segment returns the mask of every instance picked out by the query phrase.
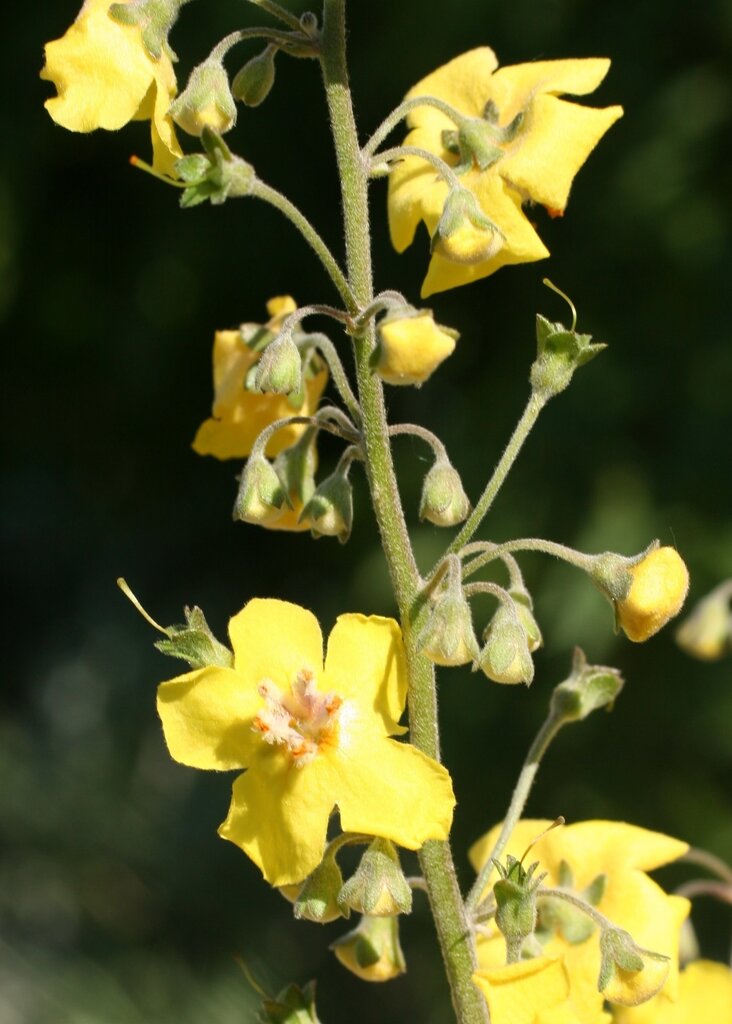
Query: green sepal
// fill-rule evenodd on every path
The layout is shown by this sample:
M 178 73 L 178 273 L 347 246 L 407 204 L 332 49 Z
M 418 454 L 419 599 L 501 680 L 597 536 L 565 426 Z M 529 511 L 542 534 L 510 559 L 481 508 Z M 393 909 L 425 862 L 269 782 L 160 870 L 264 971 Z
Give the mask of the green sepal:
M 118 23 L 130 25 L 139 25 L 144 46 L 151 57 L 157 61 L 165 49 L 172 60 L 177 59 L 168 44 L 168 36 L 178 16 L 179 10 L 188 0 L 129 0 L 125 3 L 113 3 L 109 9 L 109 16 Z
M 275 999 L 264 999 L 259 1017 L 262 1024 L 320 1024 L 315 1007 L 315 981 L 310 981 L 302 988 L 293 983 L 284 988 Z
M 644 962 L 636 944 L 631 935 L 623 929 L 617 928 L 607 928 L 602 931 L 600 939 L 601 963 L 598 981 L 598 989 L 602 992 L 607 986 L 612 978 L 617 967 L 624 971 L 635 973 L 642 971 L 644 967 Z
M 569 384 L 576 369 L 587 363 L 607 347 L 604 343 L 592 343 L 592 336 L 568 329 L 560 323 L 553 323 L 537 313 L 536 321 L 537 357 L 531 369 L 530 379 L 534 392 L 547 400 L 565 389 Z
M 572 670 L 569 678 L 556 686 L 552 694 L 551 705 L 553 714 L 565 721 L 576 721 L 584 719 L 595 710 L 603 707 L 611 711 L 614 703 L 624 684 L 623 677 L 619 671 L 610 667 L 589 665 L 583 651 L 577 646 L 574 653 Z
M 389 840 L 376 838 L 364 853 L 356 871 L 342 886 L 337 898 L 338 904 L 344 912 L 352 910 L 369 916 L 393 916 L 397 914 L 410 913 L 412 909 L 412 893 L 402 871 L 397 852 Z
M 207 200 L 213 205 L 221 205 L 229 198 L 247 196 L 251 194 L 256 178 L 254 167 L 233 153 L 219 135 L 206 125 L 201 135 L 201 140 L 205 153 L 186 156 L 175 162 L 175 170 L 189 185 L 182 193 L 180 201 L 181 208 L 191 208 Z
M 230 649 L 216 639 L 209 627 L 202 611 L 198 606 L 184 608 L 186 621 L 185 625 L 173 625 L 167 628 L 168 639 L 157 641 L 154 646 L 164 654 L 184 660 L 194 669 L 212 666 L 233 667 L 233 655 Z

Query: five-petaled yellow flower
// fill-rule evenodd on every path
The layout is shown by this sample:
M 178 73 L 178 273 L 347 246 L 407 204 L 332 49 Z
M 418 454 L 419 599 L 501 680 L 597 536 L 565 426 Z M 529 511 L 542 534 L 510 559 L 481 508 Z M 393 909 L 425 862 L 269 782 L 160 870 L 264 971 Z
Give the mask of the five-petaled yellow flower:
M 727 964 L 704 960 L 690 962 L 679 975 L 678 999 L 669 1000 L 663 992 L 642 1006 L 617 1010 L 613 1018 L 615 1024 L 718 1024 L 732 1020 L 732 971 Z
M 98 128 L 117 130 L 132 120 L 150 120 L 153 149 L 153 164 L 161 173 L 174 174 L 174 162 L 182 155 L 168 111 L 176 90 L 176 79 L 170 57 L 165 51 L 156 59 L 144 47 L 140 26 L 119 23 L 110 17 L 111 0 L 86 0 L 77 18 L 62 38 L 48 43 L 45 48 L 46 62 L 40 77 L 55 83 L 58 94 L 44 103 L 54 121 L 72 131 L 89 132 Z
M 302 406 L 294 409 L 288 396 L 271 393 L 260 393 L 245 388 L 245 380 L 249 371 L 258 359 L 259 349 L 248 344 L 245 335 L 253 342 L 268 332 L 271 340 L 288 314 L 294 312 L 296 304 L 290 296 L 281 296 L 266 303 L 270 319 L 265 325 L 246 324 L 239 330 L 216 331 L 213 352 L 214 399 L 211 417 L 201 425 L 193 442 L 193 449 L 200 455 L 212 455 L 220 459 L 241 458 L 249 455 L 256 439 L 265 427 L 279 419 L 295 415 L 307 416 L 315 412 L 328 377 L 326 368 L 306 379 Z M 266 455 L 273 456 L 293 445 L 307 428 L 303 425 L 288 425 L 277 431 L 267 444 Z
M 423 296 L 479 280 L 505 265 L 541 259 L 550 255 L 521 207 L 527 202 L 542 204 L 554 217 L 564 212 L 573 178 L 605 132 L 623 113 L 619 106 L 596 110 L 560 99 L 562 94 L 583 95 L 594 91 L 606 75 L 610 62 L 606 59 L 573 59 L 535 62 L 500 68 L 492 49 L 483 47 L 464 53 L 425 78 L 409 91 L 406 97 L 431 96 L 448 103 L 465 118 L 457 126 L 445 112 L 423 104 L 409 111 L 407 145 L 431 151 L 456 169 L 461 185 L 477 199 L 478 209 L 497 229 L 494 233 L 478 229 L 468 219 L 454 237 L 458 263 L 434 250 L 422 291 Z M 423 220 L 434 237 L 450 189 L 431 163 L 411 154 L 400 161 L 390 175 L 388 208 L 392 243 L 400 253 L 412 243 L 418 223 Z
M 670 958 L 662 961 L 644 957 L 644 970 L 634 973 L 617 970 L 603 994 L 597 990 L 601 959 L 597 927 L 580 911 L 559 900 L 538 900 L 539 916 L 536 936 L 546 956 L 561 959 L 569 979 L 571 1002 L 580 1022 L 602 1020 L 603 998 L 626 1005 L 649 999 L 662 987 L 672 999 L 676 996 L 678 981 L 678 941 L 681 924 L 689 910 L 689 900 L 666 894 L 645 872 L 679 858 L 688 848 L 687 843 L 625 823 L 598 820 L 581 822 L 548 832 L 533 846 L 526 858 L 526 863 L 540 862 L 536 873 L 547 871 L 544 887 L 568 886 L 580 896 L 595 888 L 596 909 L 618 927 L 628 931 L 639 947 Z M 520 859 L 529 844 L 552 823 L 544 820 L 523 820 L 516 826 L 502 859 L 509 853 Z M 478 940 L 479 968 L 487 971 L 506 963 L 505 942 L 496 928 L 490 936 Z M 496 826 L 472 847 L 469 857 L 478 870 L 493 850 L 501 826 Z M 495 870 L 487 883 L 490 889 L 498 876 Z
M 410 745 L 390 738 L 405 731 L 397 724 L 406 701 L 406 666 L 399 625 L 392 619 L 351 614 L 340 615 L 331 634 L 324 665 L 322 633 L 313 614 L 297 605 L 273 599 L 254 599 L 229 622 L 229 633 L 234 653 L 233 668 L 206 667 L 161 684 L 158 691 L 158 708 L 170 754 L 180 763 L 203 769 L 248 769 L 234 781 L 230 812 L 218 832 L 241 848 L 256 862 L 271 885 L 281 886 L 303 880 L 319 864 L 325 848 L 329 819 L 337 805 L 342 830 L 384 837 L 410 849 L 418 849 L 426 840 L 447 838 L 455 800 L 448 771 Z

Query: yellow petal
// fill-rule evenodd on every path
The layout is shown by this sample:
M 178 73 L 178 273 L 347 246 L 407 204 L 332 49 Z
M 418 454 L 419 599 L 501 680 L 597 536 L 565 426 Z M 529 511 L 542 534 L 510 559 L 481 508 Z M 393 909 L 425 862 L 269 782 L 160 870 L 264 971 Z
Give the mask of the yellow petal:
M 678 614 L 685 600 L 689 584 L 689 574 L 683 561 L 676 550 L 671 547 L 661 547 L 653 550 L 629 570 L 632 577 L 631 588 L 626 598 L 617 602 L 616 609 L 619 623 L 630 640 L 642 643 L 657 632 L 672 618 Z
M 622 108 L 618 106 L 598 110 L 561 100 L 550 94 L 535 97 L 528 110 L 526 118 L 514 143 L 507 147 L 507 154 L 501 162 L 499 173 L 517 188 L 526 192 L 532 200 L 556 211 L 563 211 L 566 205 L 573 179 L 599 141 L 612 124 L 622 116 Z
M 275 887 L 300 882 L 320 864 L 324 850 L 329 817 L 334 804 L 332 772 L 328 759 L 319 756 L 302 768 L 298 768 L 276 748 L 263 746 L 249 770 L 235 780 L 229 814 L 218 830 L 220 835 L 240 847 L 259 867 L 267 881 Z
M 427 76 L 409 90 L 406 98 L 421 96 L 437 96 L 461 112 L 470 116 L 482 116 L 486 102 L 490 98 L 494 71 L 498 66 L 498 60 L 490 47 L 479 47 L 460 55 Z M 425 127 L 437 132 L 456 127 L 447 115 L 433 107 L 419 106 L 409 113 L 407 122 L 410 127 Z
M 340 742 L 336 751 L 329 757 L 336 769 L 336 796 L 343 831 L 361 832 L 387 838 L 408 849 L 419 849 L 427 839 L 446 839 L 449 833 L 455 801 L 450 777 L 445 768 L 410 745 L 379 737 L 377 733 L 353 729 L 350 744 Z
M 388 197 L 388 218 L 391 241 L 397 252 L 403 252 L 413 241 L 416 229 L 421 220 L 430 221 L 435 227 L 439 219 L 449 191 L 447 183 L 439 177 L 433 167 L 417 157 L 409 156 L 399 162 L 389 176 Z M 420 146 L 434 151 L 435 142 L 419 131 L 413 131 L 407 137 L 405 145 Z M 440 152 L 442 147 L 438 141 Z
M 268 679 L 287 691 L 299 673 L 304 669 L 312 671 L 321 690 L 320 679 L 323 660 L 323 644 L 321 631 L 317 620 L 311 612 L 295 604 L 275 599 L 252 599 L 229 623 L 229 633 L 234 653 L 234 669 L 246 683 L 256 687 L 263 679 Z
M 571 58 L 559 60 L 540 61 L 502 67 L 492 76 L 490 97 L 498 108 L 500 116 L 499 123 L 507 124 L 535 98 L 544 94 L 561 95 L 585 95 L 594 91 L 605 77 L 610 67 L 610 60 L 606 58 Z
M 329 375 L 325 370 L 306 381 L 305 399 L 300 410 L 294 410 L 285 395 L 261 394 L 245 390 L 244 383 L 247 373 L 258 356 L 246 344 L 238 330 L 224 330 L 215 333 L 213 354 L 214 402 L 211 417 L 201 425 L 193 442 L 193 449 L 200 455 L 212 455 L 219 459 L 242 458 L 250 454 L 253 443 L 264 428 L 276 420 L 294 415 L 296 411 L 302 415 L 310 415 L 315 412 Z M 306 429 L 304 425 L 289 425 L 276 432 L 267 444 L 265 454 L 271 457 L 295 443 Z
M 561 960 L 545 956 L 480 971 L 473 976 L 476 983 L 484 994 L 490 1010 L 491 1024 L 537 1024 L 538 1020 L 561 1024 L 598 1024 L 603 1019 L 602 1014 L 582 1020 L 575 1012 L 570 1000 L 570 985 L 566 970 Z M 538 1016 L 551 1012 L 550 1017 Z
M 359 614 L 339 615 L 328 641 L 322 690 L 333 690 L 346 699 L 352 699 L 379 716 L 387 735 L 403 731 L 398 724 L 406 703 L 407 681 L 405 657 L 400 627 L 395 620 L 378 616 L 366 616 Z
M 261 738 L 252 731 L 252 718 L 262 707 L 262 699 L 253 686 L 247 687 L 240 674 L 229 668 L 210 667 L 194 671 L 161 684 L 158 689 L 157 706 L 169 752 L 174 759 L 183 764 L 200 769 L 225 770 L 244 767 L 261 744 Z
M 429 312 L 416 317 L 407 317 L 382 323 L 379 331 L 380 343 L 379 360 L 376 369 L 378 374 L 384 381 L 394 384 L 420 384 L 427 380 L 443 361 L 454 351 L 456 343 L 455 338 L 438 327 Z

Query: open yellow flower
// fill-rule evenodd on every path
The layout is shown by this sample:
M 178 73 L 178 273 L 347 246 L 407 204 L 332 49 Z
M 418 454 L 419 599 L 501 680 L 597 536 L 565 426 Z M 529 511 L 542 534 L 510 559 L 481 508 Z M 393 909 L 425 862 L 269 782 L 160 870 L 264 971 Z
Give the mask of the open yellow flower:
M 677 1000 L 670 1000 L 663 992 L 641 1006 L 616 1010 L 613 1018 L 616 1024 L 708 1024 L 716 1024 L 732 1020 L 732 971 L 728 965 L 711 961 L 699 960 L 688 964 L 680 974 Z
M 601 58 L 543 61 L 500 68 L 492 49 L 484 46 L 461 55 L 426 77 L 408 92 L 407 97 L 432 96 L 444 101 L 466 117 L 458 127 L 447 114 L 431 106 L 418 106 L 410 112 L 406 121 L 411 130 L 404 144 L 433 152 L 458 171 L 460 183 L 476 197 L 480 208 L 497 230 L 486 255 L 486 232 L 461 232 L 459 263 L 434 251 L 422 290 L 423 297 L 482 278 L 503 266 L 541 259 L 550 255 L 521 207 L 528 201 L 541 204 L 554 216 L 564 212 L 573 178 L 605 132 L 623 113 L 619 106 L 596 110 L 560 99 L 561 94 L 584 95 L 595 90 L 607 73 L 610 61 Z M 392 242 L 400 253 L 412 243 L 418 223 L 423 220 L 432 236 L 436 232 L 450 189 L 431 164 L 416 156 L 407 156 L 392 171 L 389 182 L 389 219 Z M 468 250 L 473 237 L 474 257 Z
M 590 1015 L 581 1015 L 573 1003 L 571 981 L 565 965 L 560 959 L 548 956 L 541 956 L 511 964 L 486 968 L 477 972 L 473 977 L 476 983 L 485 996 L 489 1007 L 491 1024 L 608 1024 L 612 1018 L 600 1007 Z
M 642 971 L 613 978 L 604 997 L 638 1001 L 652 997 L 665 982 L 664 991 L 674 998 L 678 981 L 678 940 L 681 924 L 690 909 L 687 899 L 667 895 L 645 872 L 679 858 L 688 848 L 687 844 L 664 835 L 620 822 L 586 821 L 552 830 L 541 838 L 526 856 L 526 863 L 540 862 L 536 873 L 547 871 L 544 887 L 565 886 L 571 873 L 571 889 L 581 895 L 594 882 L 598 888 L 596 909 L 615 925 L 629 932 L 639 947 L 670 957 L 669 961 L 654 961 L 647 958 Z M 597 927 L 590 928 L 583 913 L 561 902 L 540 900 L 537 936 L 545 955 L 561 959 L 570 980 L 572 1004 L 581 1020 L 594 1021 L 602 1008 L 603 996 L 598 990 L 601 957 Z M 552 823 L 544 820 L 523 820 L 517 825 L 504 853 L 520 858 L 531 841 Z M 496 928 L 491 935 L 478 940 L 479 965 L 486 970 L 506 963 L 505 941 Z M 472 847 L 469 859 L 478 870 L 492 852 L 501 826 L 496 826 Z M 498 876 L 494 870 L 487 885 L 491 888 Z
M 298 307 L 290 296 L 271 299 L 266 305 L 271 319 L 264 325 L 246 324 L 239 330 L 216 331 L 213 352 L 214 399 L 211 417 L 200 426 L 193 442 L 193 448 L 199 455 L 212 455 L 219 459 L 241 458 L 249 455 L 256 439 L 264 428 L 278 419 L 298 414 L 305 416 L 314 413 L 326 384 L 328 375 L 326 368 L 305 380 L 303 404 L 296 410 L 287 396 L 273 393 L 260 393 L 248 390 L 244 385 L 248 372 L 257 360 L 260 350 L 247 344 L 246 337 L 253 341 L 268 331 L 273 338 L 286 316 Z M 288 425 L 275 433 L 267 444 L 266 455 L 273 456 L 293 445 L 306 429 L 306 425 Z
M 331 634 L 324 665 L 320 625 L 310 611 L 284 601 L 255 599 L 229 621 L 229 633 L 234 653 L 233 668 L 207 667 L 160 684 L 157 705 L 171 757 L 191 767 L 216 770 L 249 769 L 235 780 L 229 813 L 218 832 L 250 855 L 272 885 L 280 886 L 302 881 L 319 864 L 324 851 L 330 815 L 337 805 L 342 831 L 385 837 L 404 847 L 417 850 L 426 840 L 447 838 L 455 800 L 448 771 L 410 745 L 389 738 L 404 731 L 398 724 L 406 699 L 405 657 L 398 623 L 391 619 L 350 614 L 340 616 Z
M 176 90 L 176 80 L 170 57 L 164 50 L 156 60 L 144 47 L 140 26 L 119 23 L 109 16 L 110 0 L 86 0 L 76 20 L 62 38 L 48 43 L 45 48 L 46 62 L 40 77 L 54 83 L 59 94 L 44 103 L 54 121 L 68 130 L 87 133 L 98 128 L 117 130 L 132 120 L 150 120 L 153 149 L 153 166 L 162 173 L 173 174 L 174 161 L 182 155 L 168 111 Z

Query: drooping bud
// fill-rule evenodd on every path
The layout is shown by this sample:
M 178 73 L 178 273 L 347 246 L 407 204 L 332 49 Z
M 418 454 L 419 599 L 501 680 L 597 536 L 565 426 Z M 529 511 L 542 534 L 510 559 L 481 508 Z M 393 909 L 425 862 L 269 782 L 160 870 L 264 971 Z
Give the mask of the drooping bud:
M 377 328 L 377 345 L 372 359 L 372 363 L 379 377 L 386 382 L 395 385 L 422 385 L 454 350 L 459 335 L 450 329 L 436 324 L 429 310 L 417 310 L 410 307 L 402 307 L 391 312 L 381 320 Z
M 343 878 L 333 852 L 327 852 L 319 866 L 305 879 L 293 901 L 293 912 L 296 919 L 307 920 L 317 923 L 326 924 L 340 917 L 349 917 L 349 909 L 340 905 L 338 897 L 343 885 Z
M 412 894 L 401 868 L 397 851 L 389 840 L 378 838 L 372 842 L 363 855 L 356 871 L 344 884 L 338 896 L 338 904 L 346 913 L 350 910 L 376 917 L 391 916 L 403 913 L 410 913 L 412 908 Z
M 630 640 L 640 643 L 650 638 L 681 610 L 688 590 L 689 576 L 685 565 L 675 548 L 661 547 L 655 540 L 646 551 L 630 559 L 613 553 L 597 556 L 591 574 L 593 580 L 614 604 L 617 626 L 622 628 Z
M 456 555 L 450 555 L 446 560 L 446 570 L 436 592 L 430 598 L 430 608 L 427 619 L 418 638 L 418 646 L 422 654 L 437 664 L 444 666 L 459 666 L 475 660 L 478 656 L 479 650 L 473 627 L 471 611 L 462 587 L 460 562 Z
M 707 661 L 717 660 L 732 651 L 732 609 L 729 602 L 732 597 L 732 580 L 726 580 L 695 605 L 690 614 L 678 628 L 675 635 L 676 641 L 684 651 L 694 657 Z
M 483 212 L 475 196 L 470 190 L 461 187 L 452 189 L 448 195 L 437 227 L 432 237 L 432 250 L 450 261 L 463 264 L 476 264 L 492 258 L 502 248 L 504 237 L 502 232 Z
M 419 518 L 423 521 L 427 520 L 438 526 L 451 527 L 465 520 L 471 511 L 471 504 L 463 488 L 459 474 L 445 456 L 439 456 L 424 478 L 419 511 Z
M 178 125 L 191 136 L 201 136 L 204 128 L 208 127 L 218 134 L 225 134 L 236 122 L 237 111 L 230 87 L 227 73 L 222 63 L 218 59 L 210 58 L 193 68 L 186 87 L 170 106 L 169 114 Z
M 266 99 L 273 86 L 275 78 L 275 57 L 278 49 L 273 46 L 267 46 L 262 52 L 249 60 L 237 73 L 232 82 L 231 88 L 234 98 L 251 107 L 257 107 Z
M 543 639 L 540 628 L 533 613 L 533 602 L 529 591 L 522 585 L 511 585 L 507 591 L 513 601 L 515 610 L 519 621 L 525 630 L 529 652 L 533 653 L 543 645 Z
M 314 537 L 336 536 L 342 544 L 349 540 L 353 519 L 353 500 L 352 489 L 348 476 L 350 460 L 344 464 L 342 459 L 333 473 L 319 484 L 303 508 L 299 518 L 303 522 L 307 522 Z
M 315 982 L 311 981 L 302 988 L 294 984 L 290 984 L 279 993 L 275 999 L 265 998 L 262 1003 L 262 1014 L 260 1019 L 266 1024 L 320 1024 L 315 1005 Z
M 109 17 L 122 24 L 136 24 L 140 26 L 143 44 L 150 55 L 156 60 L 160 58 L 164 48 L 168 47 L 168 36 L 179 14 L 179 9 L 189 0 L 127 0 L 127 2 L 113 3 L 109 9 Z
M 274 522 L 274 528 L 297 531 L 308 529 L 308 521 L 299 519 L 304 507 L 315 491 L 315 474 L 317 467 L 317 451 L 315 443 L 318 429 L 310 426 L 294 445 L 283 450 L 274 460 L 274 467 L 284 486 L 289 507 L 283 509 L 282 517 Z
M 498 683 L 509 684 L 525 683 L 528 687 L 534 679 L 534 667 L 526 631 L 520 621 L 514 605 L 501 602 L 484 632 L 483 640 L 484 644 L 477 659 L 478 666 L 489 679 Z
M 269 523 L 280 517 L 287 499 L 285 489 L 276 471 L 268 460 L 257 452 L 253 452 L 245 466 L 240 479 L 240 484 L 233 512 L 233 519 L 258 524 Z
M 303 386 L 302 360 L 291 331 L 284 331 L 278 335 L 263 351 L 257 364 L 254 380 L 254 386 L 259 392 L 291 395 L 300 392 Z
M 634 1006 L 646 1001 L 660 990 L 668 977 L 670 962 L 668 957 L 639 947 L 628 932 L 619 928 L 603 928 L 600 939 L 601 964 L 597 987 L 608 1001 L 622 1005 Z
M 567 679 L 555 687 L 551 700 L 551 709 L 554 716 L 565 721 L 575 721 L 584 719 L 595 710 L 604 707 L 611 709 L 617 696 L 625 683 L 618 669 L 603 666 L 589 665 L 582 650 L 578 646 L 575 650 L 571 674 Z
M 576 369 L 587 363 L 607 347 L 604 343 L 592 343 L 591 335 L 580 334 L 575 330 L 576 322 L 576 313 L 570 300 L 552 284 L 546 280 L 543 282 L 567 300 L 573 313 L 572 327 L 568 329 L 562 323 L 552 323 L 537 313 L 536 321 L 537 357 L 531 369 L 530 378 L 533 394 L 545 401 L 558 394 L 568 386 Z
M 374 917 L 364 916 L 356 929 L 336 940 L 330 947 L 341 964 L 362 980 L 373 982 L 386 982 L 406 972 L 406 965 L 399 939 L 399 920 L 397 916 L 389 917 Z

